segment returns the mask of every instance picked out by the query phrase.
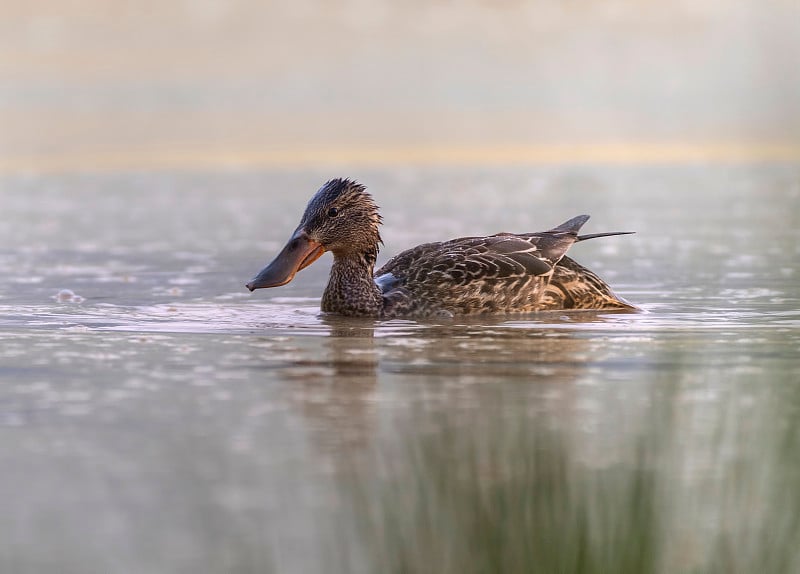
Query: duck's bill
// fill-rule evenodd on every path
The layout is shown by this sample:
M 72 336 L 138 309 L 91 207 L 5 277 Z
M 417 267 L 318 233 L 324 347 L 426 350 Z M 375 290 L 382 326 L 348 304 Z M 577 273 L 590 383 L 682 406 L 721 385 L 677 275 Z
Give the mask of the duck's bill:
M 246 286 L 251 292 L 257 289 L 281 286 L 291 281 L 297 272 L 308 266 L 319 258 L 326 251 L 322 245 L 308 237 L 304 231 L 298 229 L 274 260 L 255 276 Z

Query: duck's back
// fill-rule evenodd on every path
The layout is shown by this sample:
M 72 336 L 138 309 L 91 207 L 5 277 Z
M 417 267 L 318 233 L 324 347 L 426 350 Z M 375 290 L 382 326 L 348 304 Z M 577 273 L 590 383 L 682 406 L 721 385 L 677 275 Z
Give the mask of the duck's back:
M 486 313 L 523 313 L 537 311 L 540 307 L 539 300 L 556 263 L 575 240 L 574 234 L 545 232 L 541 234 L 518 235 L 502 234 L 486 237 L 466 237 L 444 242 L 424 244 L 401 253 L 393 258 L 375 273 L 375 280 L 382 291 L 385 303 L 384 316 L 419 316 Z

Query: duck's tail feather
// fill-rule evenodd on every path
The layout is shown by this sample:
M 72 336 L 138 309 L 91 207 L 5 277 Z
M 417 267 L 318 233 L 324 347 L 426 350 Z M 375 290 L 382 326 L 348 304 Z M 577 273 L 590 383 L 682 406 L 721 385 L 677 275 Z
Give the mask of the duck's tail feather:
M 637 233 L 630 231 L 626 231 L 624 232 L 612 232 L 598 233 L 579 235 L 577 236 L 576 241 L 582 241 L 602 237 L 632 234 Z
M 588 215 L 579 215 L 569 220 L 550 230 L 550 232 L 564 232 L 577 234 L 582 225 L 591 217 Z
M 626 232 L 611 232 L 577 235 L 578 232 L 590 217 L 589 215 L 579 215 L 550 230 L 550 232 L 564 232 L 572 234 L 575 234 L 575 241 L 581 241 L 601 237 L 631 234 L 636 232 L 624 231 Z

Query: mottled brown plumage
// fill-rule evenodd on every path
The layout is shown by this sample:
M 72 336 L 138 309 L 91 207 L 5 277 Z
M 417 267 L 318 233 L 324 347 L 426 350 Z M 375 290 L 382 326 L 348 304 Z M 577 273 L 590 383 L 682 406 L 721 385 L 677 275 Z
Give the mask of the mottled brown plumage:
M 280 254 L 246 286 L 251 290 L 288 283 L 297 271 L 311 264 L 326 250 L 334 253 L 334 262 L 321 305 L 323 311 L 353 316 L 390 317 L 418 317 L 486 313 L 528 313 L 543 310 L 576 309 L 636 309 L 619 297 L 596 275 L 564 255 L 576 241 L 618 233 L 578 235 L 579 228 L 590 218 L 584 215 L 576 217 L 549 231 L 520 234 L 503 233 L 486 237 L 465 237 L 443 242 L 424 244 L 398 254 L 373 274 L 380 242 L 379 227 L 381 220 L 376 204 L 362 185 L 348 179 L 335 179 L 326 183 L 309 202 L 300 224 Z

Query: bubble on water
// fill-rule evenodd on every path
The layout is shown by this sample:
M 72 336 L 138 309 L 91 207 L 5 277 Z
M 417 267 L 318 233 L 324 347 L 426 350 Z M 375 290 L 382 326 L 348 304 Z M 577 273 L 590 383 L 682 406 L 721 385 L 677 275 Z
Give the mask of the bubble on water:
M 84 302 L 85 298 L 75 293 L 69 289 L 61 289 L 54 297 L 54 299 L 59 302 L 68 303 L 79 303 Z

